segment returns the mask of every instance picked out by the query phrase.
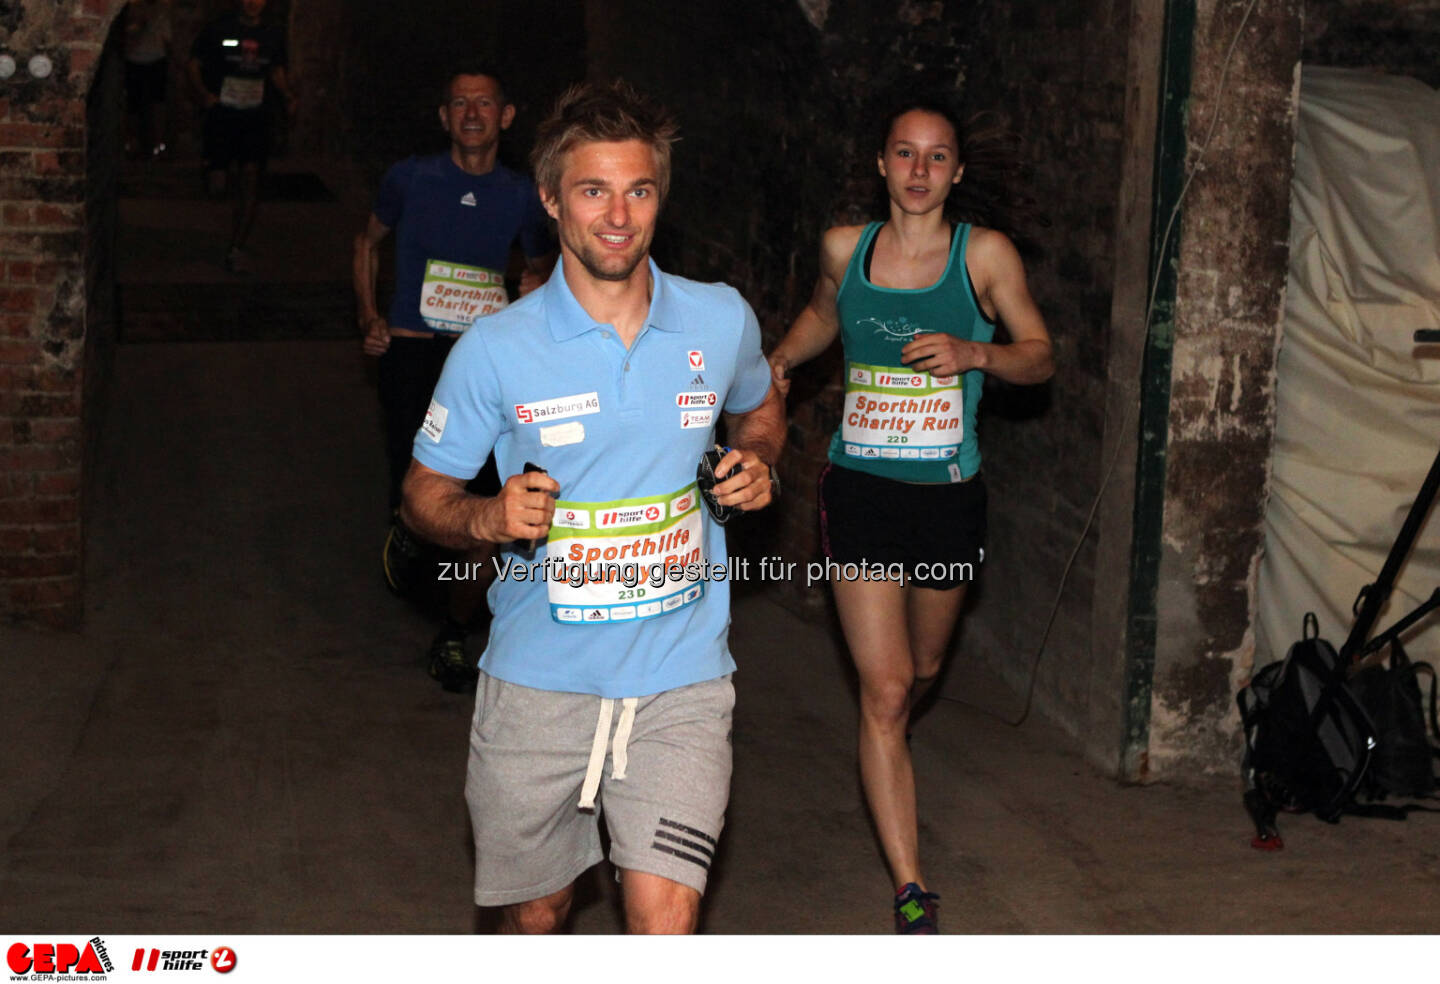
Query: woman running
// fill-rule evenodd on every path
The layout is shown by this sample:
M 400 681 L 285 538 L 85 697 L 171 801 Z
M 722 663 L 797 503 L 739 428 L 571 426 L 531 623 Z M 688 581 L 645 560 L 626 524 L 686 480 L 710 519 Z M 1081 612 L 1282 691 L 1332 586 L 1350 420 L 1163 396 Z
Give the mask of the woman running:
M 909 713 L 940 671 L 969 581 L 984 554 L 986 495 L 976 434 L 976 417 L 985 373 L 1014 384 L 1039 384 L 1053 374 L 1052 347 L 1044 322 L 1028 290 L 1022 261 L 1009 236 L 993 227 L 1004 214 L 1004 198 L 981 190 L 956 197 L 970 222 L 947 219 L 947 201 L 965 176 L 966 150 L 956 117 L 942 106 L 913 103 L 889 117 L 877 162 L 888 196 L 888 221 L 832 228 L 822 236 L 819 277 L 812 298 L 770 357 L 774 383 L 785 394 L 792 368 L 824 352 L 839 334 L 845 358 L 844 412 L 819 483 L 823 549 L 838 571 L 830 580 L 842 626 L 860 681 L 859 765 L 863 788 L 895 886 L 894 915 L 898 934 L 937 933 L 937 895 L 928 890 L 919 863 L 915 780 L 907 740 Z M 1009 343 L 992 342 L 997 324 L 1002 325 Z

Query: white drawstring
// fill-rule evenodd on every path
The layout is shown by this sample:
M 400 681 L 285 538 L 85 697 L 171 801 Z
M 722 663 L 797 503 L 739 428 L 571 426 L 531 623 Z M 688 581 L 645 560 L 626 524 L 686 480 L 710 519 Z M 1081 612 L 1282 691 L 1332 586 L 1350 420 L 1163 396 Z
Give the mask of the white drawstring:
M 605 741 L 608 735 L 613 713 L 613 700 L 602 698 L 597 724 L 578 806 L 581 810 L 593 810 L 595 805 L 595 796 L 598 790 L 605 754 Z
M 595 806 L 595 797 L 598 791 L 605 757 L 605 745 L 613 718 L 614 700 L 602 698 L 595 732 L 578 805 L 581 810 L 593 810 Z M 612 746 L 613 763 L 612 778 L 618 781 L 624 779 L 628 761 L 627 748 L 634 721 L 638 698 L 623 698 L 621 714 Z
M 631 697 L 622 700 L 622 710 L 612 747 L 612 778 L 618 781 L 624 779 L 628 761 L 627 748 L 636 713 L 637 698 Z

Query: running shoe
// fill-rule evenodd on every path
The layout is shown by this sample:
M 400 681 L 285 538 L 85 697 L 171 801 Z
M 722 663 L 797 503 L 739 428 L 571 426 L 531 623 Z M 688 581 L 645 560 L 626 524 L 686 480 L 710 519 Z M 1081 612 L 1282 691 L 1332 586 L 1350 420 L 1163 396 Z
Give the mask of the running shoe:
M 907 883 L 895 897 L 894 910 L 896 933 L 902 935 L 938 935 L 938 895 L 924 891 L 915 883 Z
M 248 256 L 239 246 L 233 246 L 227 251 L 225 266 L 230 273 L 238 275 L 249 274 L 251 269 Z
M 393 519 L 382 550 L 382 568 L 387 586 L 397 596 L 408 597 L 413 594 L 419 582 L 424 548 L 422 543 L 401 521 L 397 514 Z
M 429 651 L 429 673 L 446 691 L 459 693 L 474 690 L 478 680 L 478 668 L 466 655 L 466 637 L 446 628 L 437 635 Z

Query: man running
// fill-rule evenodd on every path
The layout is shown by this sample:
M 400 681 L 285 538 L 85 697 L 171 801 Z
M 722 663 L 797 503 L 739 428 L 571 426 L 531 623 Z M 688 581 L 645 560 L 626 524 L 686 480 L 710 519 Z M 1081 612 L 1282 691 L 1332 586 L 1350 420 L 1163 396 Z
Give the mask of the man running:
M 425 157 L 412 157 L 393 166 L 384 177 L 367 227 L 354 242 L 354 282 L 364 353 L 379 357 L 379 393 L 385 419 L 391 511 L 398 509 L 411 445 L 452 344 L 476 319 L 506 306 L 505 269 L 517 238 L 527 258 L 527 275 L 520 284 L 522 293 L 544 281 L 554 263 L 554 242 L 532 181 L 496 161 L 501 133 L 512 124 L 516 108 L 508 102 L 501 79 L 487 67 L 468 67 L 452 74 L 442 91 L 438 117 L 450 140 L 449 151 Z M 465 691 L 475 686 L 475 661 L 466 654 L 466 636 L 476 616 L 488 614 L 483 605 L 494 545 L 481 546 L 450 570 L 464 577 L 449 576 L 447 621 L 430 646 L 429 672 L 447 691 Z M 385 572 L 392 589 L 404 594 L 414 577 L 434 578 L 436 572 L 415 563 L 426 553 L 396 518 L 385 543 Z M 386 317 L 379 312 L 375 291 L 379 245 L 395 230 L 395 292 Z M 481 495 L 494 495 L 500 487 L 492 462 L 488 463 L 470 487 Z
M 233 174 L 235 204 L 230 242 L 225 261 L 228 271 L 239 274 L 250 271 L 245 246 L 258 213 L 259 179 L 270 152 L 271 104 L 267 87 L 272 87 L 284 104 L 287 115 L 294 117 L 297 101 L 286 75 L 287 53 L 283 30 L 261 22 L 267 0 L 239 0 L 239 9 L 209 25 L 195 38 L 187 73 L 205 111 L 203 149 L 209 189 L 214 196 L 224 192 L 228 174 Z
M 603 809 L 630 932 L 693 932 L 729 798 L 733 660 L 728 650 L 729 598 L 724 531 L 703 504 L 696 469 L 724 414 L 730 445 L 718 462 L 715 502 L 750 512 L 772 501 L 772 465 L 784 444 L 784 408 L 770 382 L 755 314 L 734 289 L 664 274 L 648 256 L 667 182 L 675 125 L 667 113 L 621 84 L 572 87 L 540 129 L 532 157 L 542 200 L 560 227 L 561 263 L 548 283 L 456 343 L 414 447 L 403 513 L 423 534 L 456 549 L 497 542 L 504 573 L 492 591 L 495 619 L 481 663 L 466 790 L 476 842 L 476 904 L 502 907 L 502 931 L 551 932 L 564 926 L 577 876 L 602 859 L 598 820 Z M 495 497 L 472 496 L 464 487 L 492 448 L 505 483 Z

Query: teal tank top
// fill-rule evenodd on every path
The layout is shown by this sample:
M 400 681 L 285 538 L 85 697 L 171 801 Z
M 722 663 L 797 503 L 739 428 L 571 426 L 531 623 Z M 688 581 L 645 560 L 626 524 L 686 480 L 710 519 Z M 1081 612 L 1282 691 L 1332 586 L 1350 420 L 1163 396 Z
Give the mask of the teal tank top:
M 882 223 L 867 224 L 851 257 L 837 295 L 845 368 L 844 411 L 827 455 L 833 464 L 896 480 L 915 483 L 951 483 L 969 479 L 980 471 L 981 459 L 975 429 L 984 373 L 976 368 L 948 378 L 908 369 L 900 360 L 900 350 L 919 333 L 944 332 L 965 340 L 987 343 L 994 338 L 994 324 L 985 317 L 975 296 L 964 259 L 971 226 L 963 223 L 955 231 L 946 268 L 937 283 L 923 289 L 899 289 L 874 286 L 866 276 L 865 259 Z

